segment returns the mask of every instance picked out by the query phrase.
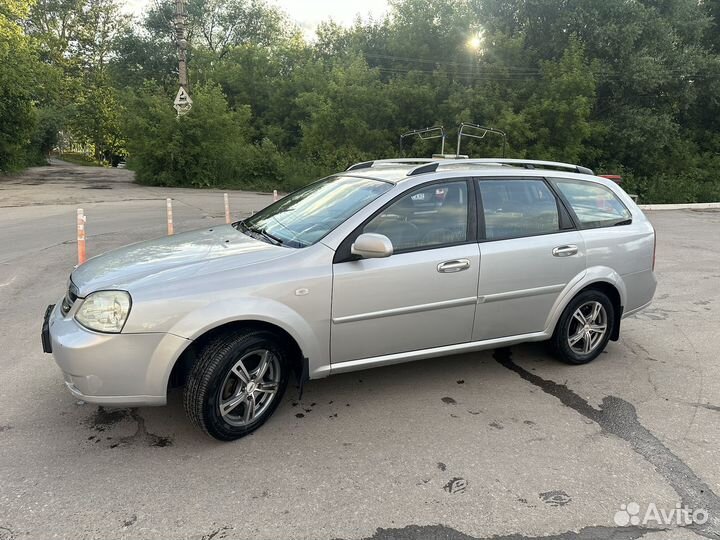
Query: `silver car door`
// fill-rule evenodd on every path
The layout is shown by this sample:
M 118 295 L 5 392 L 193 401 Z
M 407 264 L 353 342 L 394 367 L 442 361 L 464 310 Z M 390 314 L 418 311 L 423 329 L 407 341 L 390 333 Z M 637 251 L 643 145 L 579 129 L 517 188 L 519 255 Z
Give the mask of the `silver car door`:
M 331 330 L 331 362 L 335 363 L 470 341 L 475 310 L 479 264 L 479 251 L 476 241 L 476 226 L 475 199 L 471 182 L 461 179 L 423 185 L 401 195 L 363 224 L 348 240 L 364 232 L 383 234 L 393 242 L 394 254 L 386 258 L 336 261 L 333 270 L 332 325 Z
M 478 180 L 481 265 L 478 290 L 478 300 L 472 340 L 479 340 L 541 332 L 545 329 L 551 310 L 559 295 L 569 282 L 582 276 L 587 266 L 584 241 L 566 209 L 545 179 L 526 178 L 482 179 Z

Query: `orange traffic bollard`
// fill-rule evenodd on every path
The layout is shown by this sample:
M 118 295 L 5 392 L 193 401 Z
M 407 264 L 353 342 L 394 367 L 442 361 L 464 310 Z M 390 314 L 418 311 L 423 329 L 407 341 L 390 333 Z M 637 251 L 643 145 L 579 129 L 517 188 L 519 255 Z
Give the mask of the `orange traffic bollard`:
M 277 190 L 273 190 L 273 202 L 276 202 L 278 199 L 278 194 Z
M 226 193 L 225 192 L 224 197 L 225 215 L 226 223 L 229 224 L 231 223 L 231 219 L 228 194 Z
M 166 198 L 167 216 L 167 235 L 174 235 L 173 217 L 172 208 L 172 203 L 170 198 Z
M 77 218 L 76 222 L 77 228 L 77 239 L 78 261 L 78 266 L 82 264 L 86 261 L 86 249 L 85 226 L 86 218 L 84 214 L 83 209 L 79 208 L 77 211 Z

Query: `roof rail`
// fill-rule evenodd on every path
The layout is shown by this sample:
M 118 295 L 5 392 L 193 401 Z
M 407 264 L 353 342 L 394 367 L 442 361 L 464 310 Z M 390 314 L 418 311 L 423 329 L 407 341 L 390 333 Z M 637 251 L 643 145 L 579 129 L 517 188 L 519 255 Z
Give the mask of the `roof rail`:
M 485 164 L 491 164 L 519 166 L 528 169 L 542 168 L 547 169 L 562 169 L 581 174 L 594 175 L 594 173 L 591 169 L 578 165 L 558 162 L 535 160 L 496 158 L 483 158 L 481 159 L 444 159 L 422 164 L 410 170 L 407 174 L 409 176 L 434 172 L 441 166 L 458 164 L 462 165 Z
M 388 159 L 383 159 L 356 163 L 347 168 L 346 171 L 370 168 L 375 165 L 390 164 L 396 164 L 400 165 L 404 164 L 409 165 L 431 163 L 436 161 L 436 159 L 426 158 L 392 158 Z

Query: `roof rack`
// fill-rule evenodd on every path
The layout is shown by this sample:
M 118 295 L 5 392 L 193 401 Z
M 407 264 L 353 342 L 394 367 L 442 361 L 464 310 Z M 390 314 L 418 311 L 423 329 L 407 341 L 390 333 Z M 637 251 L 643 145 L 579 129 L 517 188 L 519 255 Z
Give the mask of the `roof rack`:
M 440 154 L 444 153 L 446 137 L 446 132 L 443 126 L 439 126 L 435 126 L 412 130 L 402 134 L 399 138 L 400 153 L 402 154 L 404 150 L 403 146 L 403 142 L 406 137 L 416 136 L 423 140 L 427 140 L 441 138 L 441 149 Z
M 392 158 L 388 159 L 383 159 L 356 163 L 347 168 L 346 171 L 370 168 L 376 165 L 388 164 L 389 165 L 395 164 L 400 165 L 406 165 L 421 164 L 434 163 L 438 159 L 426 158 Z
M 484 139 L 488 133 L 498 135 L 502 137 L 502 157 L 504 158 L 505 154 L 507 137 L 505 132 L 501 131 L 501 130 L 472 123 L 467 123 L 463 122 L 458 127 L 458 134 L 456 155 L 460 155 L 460 151 L 462 139 L 462 136 L 479 139 Z M 473 133 L 468 133 L 464 131 L 467 128 L 481 132 L 481 134 Z
M 545 169 L 559 169 L 568 170 L 580 174 L 595 175 L 591 169 L 578 165 L 559 162 L 536 160 L 513 159 L 499 158 L 483 158 L 481 159 L 450 159 L 438 160 L 422 164 L 410 170 L 407 174 L 409 176 L 428 173 L 437 171 L 439 166 L 452 165 L 457 164 L 462 165 L 489 164 L 519 166 L 528 169 L 542 168 Z

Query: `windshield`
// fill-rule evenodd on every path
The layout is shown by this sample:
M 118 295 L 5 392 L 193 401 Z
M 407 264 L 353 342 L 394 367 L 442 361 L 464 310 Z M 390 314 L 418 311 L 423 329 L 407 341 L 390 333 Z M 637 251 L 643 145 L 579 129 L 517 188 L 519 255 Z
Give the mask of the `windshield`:
M 362 208 L 390 189 L 392 184 L 376 180 L 355 177 L 333 176 L 316 182 L 294 192 L 237 225 L 240 230 L 271 243 L 293 247 L 305 247 L 315 243 Z

